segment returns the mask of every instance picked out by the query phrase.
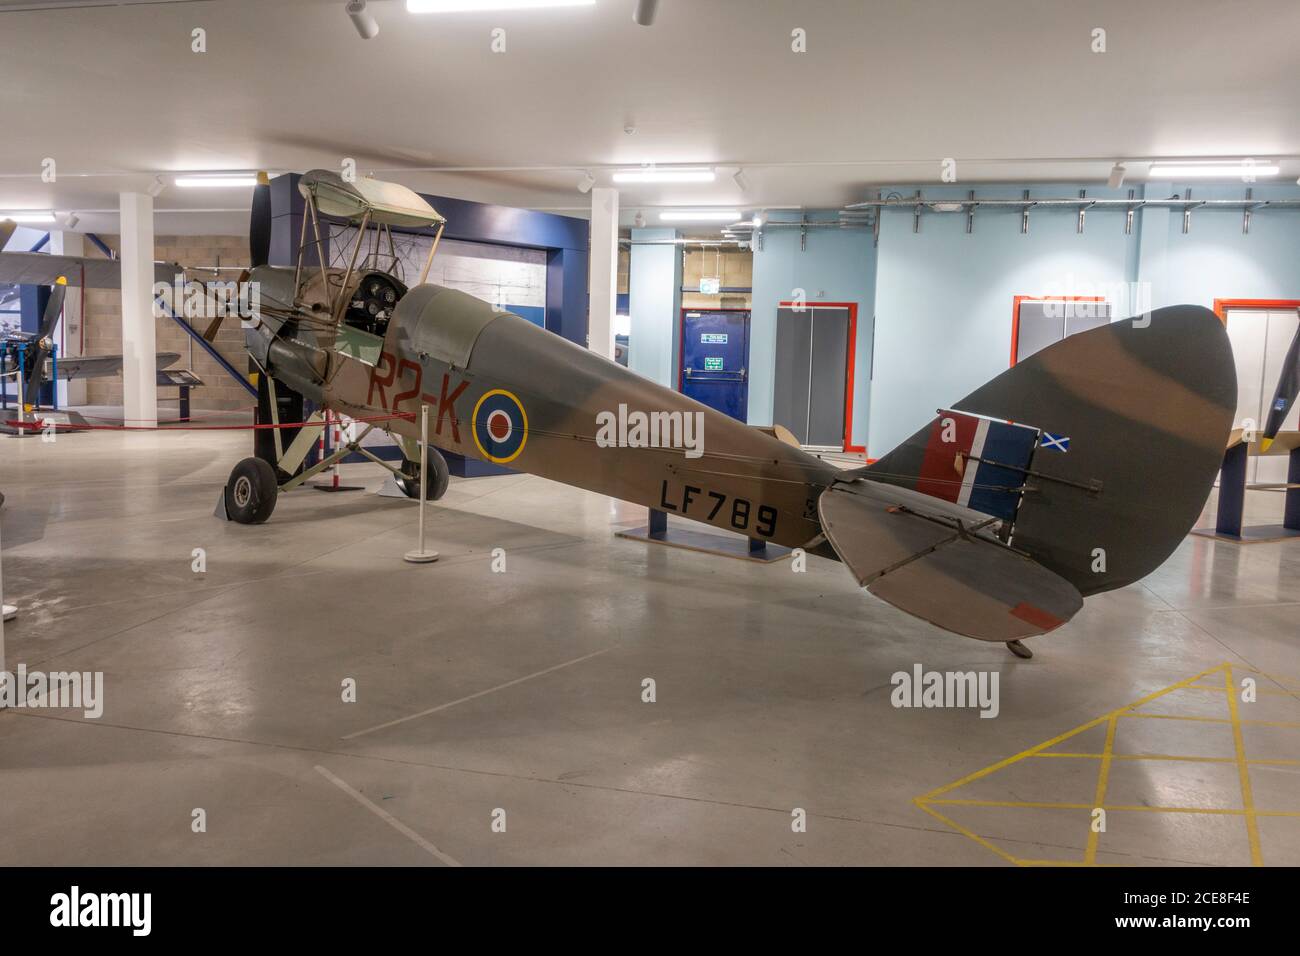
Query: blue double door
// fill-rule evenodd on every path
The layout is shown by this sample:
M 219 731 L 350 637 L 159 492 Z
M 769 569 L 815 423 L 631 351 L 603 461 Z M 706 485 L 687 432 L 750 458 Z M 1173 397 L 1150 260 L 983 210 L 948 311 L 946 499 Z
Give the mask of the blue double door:
M 682 364 L 679 385 L 681 393 L 741 421 L 747 420 L 750 311 L 746 310 L 684 310 L 682 326 Z

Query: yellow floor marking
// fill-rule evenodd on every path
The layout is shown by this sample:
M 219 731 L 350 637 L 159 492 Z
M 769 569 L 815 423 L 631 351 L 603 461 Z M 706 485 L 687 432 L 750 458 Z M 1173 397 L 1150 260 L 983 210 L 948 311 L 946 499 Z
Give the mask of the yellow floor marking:
M 1246 762 L 1244 741 L 1231 665 L 1226 663 L 1224 669 L 1224 678 L 1236 752 L 1243 806 L 1246 812 L 1245 821 L 1253 866 L 1263 866 L 1257 821 L 1254 810 L 1252 789 L 1248 766 Z
M 1100 762 L 1094 802 L 1094 807 L 1103 807 L 1108 783 L 1117 726 L 1117 714 L 1112 714 L 1108 722 L 1104 746 Z M 1096 826 L 1090 824 L 1085 853 L 1084 862 L 1090 865 L 1095 863 L 1100 833 Z
M 1165 714 L 1135 713 L 1124 713 L 1117 716 L 1132 718 L 1193 721 L 1227 724 L 1233 724 L 1232 718 L 1217 718 L 1200 716 Z M 1289 729 L 1300 729 L 1300 722 L 1261 721 L 1257 720 L 1239 720 L 1238 723 L 1242 726 L 1259 726 Z
M 1009 862 L 1014 864 L 1020 862 L 1017 858 L 1004 851 L 1000 848 L 930 807 L 918 802 L 916 803 L 920 808 L 959 832 L 983 846 Z
M 1017 754 L 951 783 L 938 788 L 916 799 L 926 800 L 960 787 L 995 772 L 1024 758 L 1038 753 L 1076 735 L 1107 722 L 1113 714 L 1108 713 Z M 1115 714 L 1134 707 L 1140 706 L 1181 688 L 1221 669 L 1221 665 L 1195 675 L 1170 687 L 1153 693 L 1113 712 Z
M 1251 810 L 1230 808 L 1116 804 L 1100 806 L 1107 811 L 1180 813 L 1237 816 L 1300 817 L 1300 811 L 1264 810 Z M 1095 809 L 1095 804 L 1027 801 L 1003 801 L 949 798 L 925 800 L 923 808 L 932 809 L 933 805 L 946 806 L 961 806 L 990 808 L 1089 810 Z
M 1255 806 L 1249 770 L 1250 766 L 1300 766 L 1300 760 L 1263 758 L 1251 759 L 1246 754 L 1243 727 L 1300 728 L 1300 722 L 1241 719 L 1234 675 L 1255 674 L 1280 683 L 1290 680 L 1225 662 L 1085 723 L 1037 745 L 915 798 L 913 802 L 922 810 L 1006 860 L 1021 866 L 1100 866 L 1096 858 L 1100 850 L 1100 834 L 1090 832 L 1080 860 L 1044 860 L 1017 857 L 935 809 L 940 806 L 1010 809 L 1052 809 L 1088 811 L 1098 808 L 1113 812 L 1172 813 L 1243 818 L 1253 865 L 1264 865 L 1258 826 L 1258 817 L 1300 818 L 1300 811 L 1262 809 Z M 1117 760 L 1236 764 L 1242 797 L 1242 808 L 1105 804 L 1112 763 Z M 1067 759 L 1092 759 L 1100 762 L 1094 804 L 1041 801 L 1009 801 L 966 799 L 943 796 L 968 784 L 987 777 L 1028 757 Z M 1235 756 L 1221 757 L 1169 754 L 1123 754 L 1113 752 L 1119 719 L 1123 718 L 1189 721 L 1230 725 L 1233 735 Z M 1140 713 L 1133 710 L 1181 689 L 1212 690 L 1225 696 L 1228 717 Z M 1048 749 L 1105 723 L 1106 737 L 1102 752 L 1055 752 Z M 1198 683 L 1211 675 L 1222 676 L 1223 685 Z M 1292 697 L 1286 692 L 1265 690 L 1260 692 Z

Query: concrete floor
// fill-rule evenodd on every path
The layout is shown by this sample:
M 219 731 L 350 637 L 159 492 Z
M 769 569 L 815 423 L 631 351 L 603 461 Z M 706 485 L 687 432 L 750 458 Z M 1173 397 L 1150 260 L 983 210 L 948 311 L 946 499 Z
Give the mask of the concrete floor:
M 249 444 L 247 432 L 197 431 L 0 440 L 5 599 L 23 610 L 5 629 L 9 668 L 104 671 L 107 703 L 99 721 L 60 709 L 0 712 L 0 864 L 1006 864 L 1007 858 L 1129 864 L 1252 863 L 1300 865 L 1300 541 L 1243 547 L 1190 537 L 1164 567 L 1140 584 L 1092 599 L 1072 623 L 1033 644 L 1034 660 L 935 630 L 861 592 L 841 565 L 812 558 L 805 573 L 614 538 L 612 530 L 644 519 L 638 509 L 526 475 L 458 481 L 429 515 L 431 543 L 443 557 L 427 567 L 400 560 L 414 544 L 416 505 L 369 494 L 289 493 L 260 528 L 219 522 L 211 512 L 229 470 Z M 1109 821 L 1087 856 L 1099 759 L 1026 757 L 941 795 L 977 803 L 920 807 L 914 799 L 1228 661 L 1235 681 L 1258 669 L 1262 695 L 1230 724 L 1222 669 L 1143 708 L 1208 720 L 1118 719 L 1113 753 L 1209 756 L 1209 761 L 1114 758 L 1105 799 Z M 932 670 L 992 669 L 1001 673 L 1000 716 L 983 720 L 971 709 L 894 709 L 889 677 L 918 663 Z M 1104 747 L 1105 721 L 1047 750 L 1096 754 Z M 1279 521 L 1281 497 L 1257 493 L 1249 505 L 1255 521 Z M 346 465 L 346 479 L 378 488 L 381 471 Z M 192 572 L 192 548 L 206 549 L 207 573 Z M 1153 812 L 1168 807 L 1228 808 L 1228 813 Z M 357 703 L 340 700 L 344 679 L 357 681 Z M 206 811 L 207 833 L 191 832 L 193 809 Z M 807 811 L 807 832 L 792 832 L 793 808 Z M 642 703 L 642 679 L 656 681 L 657 702 Z M 505 549 L 506 573 L 492 573 L 492 549 Z M 1243 813 L 1242 768 L 1256 813 Z

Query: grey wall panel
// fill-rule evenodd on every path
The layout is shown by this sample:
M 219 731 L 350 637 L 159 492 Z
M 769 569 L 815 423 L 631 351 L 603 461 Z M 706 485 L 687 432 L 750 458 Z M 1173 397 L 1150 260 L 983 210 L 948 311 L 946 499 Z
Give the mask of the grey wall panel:
M 1055 315 L 1046 314 L 1049 303 L 1022 301 L 1019 306 L 1019 329 L 1017 339 L 1017 348 L 1016 361 L 1020 362 L 1064 337 L 1065 319 L 1059 310 L 1060 303 L 1050 303 L 1057 311 Z
M 846 308 L 818 308 L 813 310 L 812 343 L 813 355 L 808 436 L 806 445 L 842 447 L 844 440 L 848 328 L 849 314 Z
M 789 308 L 779 308 L 777 316 L 776 362 L 774 384 L 773 422 L 789 429 L 802 444 L 808 443 L 808 389 L 809 383 L 812 310 L 808 309 L 798 312 Z

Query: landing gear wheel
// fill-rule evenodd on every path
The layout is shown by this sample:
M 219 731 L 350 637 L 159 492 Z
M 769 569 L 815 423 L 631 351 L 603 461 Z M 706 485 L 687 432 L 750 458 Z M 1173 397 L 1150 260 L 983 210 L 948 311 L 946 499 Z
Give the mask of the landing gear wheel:
M 439 500 L 446 492 L 449 485 L 449 468 L 445 459 L 438 450 L 430 445 L 427 449 L 427 457 L 429 470 L 426 492 L 427 500 L 434 501 Z M 409 498 L 418 499 L 420 494 L 419 478 L 420 466 L 419 461 L 404 460 L 402 469 L 405 474 L 413 477 L 401 477 L 396 480 Z
M 230 519 L 242 524 L 258 524 L 266 521 L 274 511 L 278 490 L 274 468 L 262 459 L 251 456 L 239 462 L 232 471 L 225 487 L 225 508 Z
M 1007 648 L 1016 656 L 1023 659 L 1031 659 L 1033 656 L 1033 652 L 1018 640 L 1015 640 L 1006 642 Z

